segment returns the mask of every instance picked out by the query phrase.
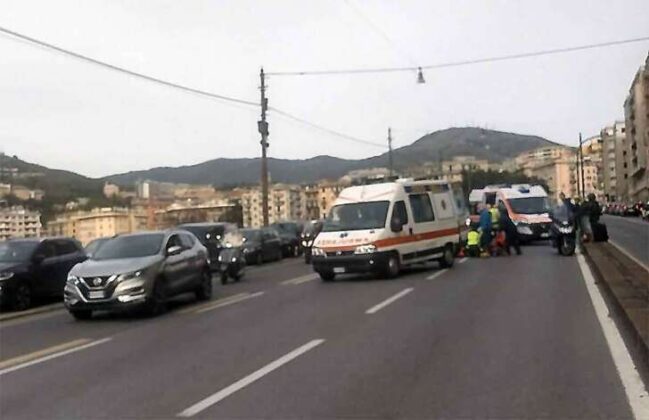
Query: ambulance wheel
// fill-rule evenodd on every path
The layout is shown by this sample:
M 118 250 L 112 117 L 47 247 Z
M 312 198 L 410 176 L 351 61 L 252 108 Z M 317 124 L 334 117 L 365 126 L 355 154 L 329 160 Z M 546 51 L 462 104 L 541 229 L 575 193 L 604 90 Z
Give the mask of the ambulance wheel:
M 400 271 L 400 263 L 398 254 L 394 253 L 389 256 L 385 266 L 384 275 L 385 277 L 390 279 L 395 278 L 399 275 Z
M 439 259 L 438 260 L 439 263 L 441 268 L 450 268 L 453 266 L 454 260 L 454 255 L 453 248 L 451 245 L 447 245 L 444 249 L 444 251 L 443 256 Z

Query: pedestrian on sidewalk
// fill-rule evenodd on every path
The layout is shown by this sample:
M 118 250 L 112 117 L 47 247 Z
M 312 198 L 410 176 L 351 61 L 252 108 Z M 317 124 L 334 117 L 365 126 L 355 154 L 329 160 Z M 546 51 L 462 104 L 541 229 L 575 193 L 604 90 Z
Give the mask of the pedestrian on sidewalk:
M 595 194 L 591 193 L 588 196 L 588 200 L 584 203 L 581 209 L 581 226 L 585 237 L 585 241 L 588 242 L 593 240 L 593 230 L 592 226 L 598 222 L 601 214 L 601 208 L 597 202 Z

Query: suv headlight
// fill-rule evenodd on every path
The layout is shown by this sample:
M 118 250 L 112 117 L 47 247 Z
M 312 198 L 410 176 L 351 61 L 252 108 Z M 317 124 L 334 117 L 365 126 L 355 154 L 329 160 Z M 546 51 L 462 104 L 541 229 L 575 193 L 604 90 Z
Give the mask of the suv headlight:
M 321 248 L 317 247 L 313 247 L 312 250 L 312 256 L 319 256 L 323 257 L 326 256 L 326 252 Z
M 117 277 L 117 282 L 120 282 L 135 279 L 141 276 L 142 272 L 142 270 L 138 270 L 138 271 L 127 273 L 122 274 Z
M 67 283 L 72 283 L 70 284 L 77 285 L 79 282 L 79 278 L 76 276 L 72 275 L 68 275 L 67 279 Z
M 355 248 L 354 254 L 365 254 L 374 253 L 377 249 L 375 245 L 371 244 L 367 245 L 361 245 Z
M 8 280 L 14 276 L 14 273 L 12 272 L 0 272 L 0 281 Z

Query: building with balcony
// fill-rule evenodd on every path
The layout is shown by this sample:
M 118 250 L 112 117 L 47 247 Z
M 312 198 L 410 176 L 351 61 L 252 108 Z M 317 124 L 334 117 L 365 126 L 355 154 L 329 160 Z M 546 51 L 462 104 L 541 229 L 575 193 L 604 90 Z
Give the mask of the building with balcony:
M 647 166 L 649 161 L 649 53 L 644 65 L 637 71 L 633 80 L 627 97 L 624 103 L 626 132 L 626 142 L 625 147 L 626 153 L 628 198 L 632 201 L 649 201 L 649 170 Z
M 557 146 L 555 147 L 545 147 L 525 152 L 516 157 L 515 161 L 519 168 L 522 169 L 526 176 L 539 178 L 545 181 L 549 189 L 548 194 L 552 197 L 557 200 L 562 192 L 567 196 L 571 197 L 577 195 L 576 151 L 568 147 Z
M 12 238 L 37 238 L 41 236 L 41 227 L 40 212 L 27 210 L 21 206 L 8 207 L 0 208 L 0 240 L 6 240 Z
M 301 220 L 305 218 L 306 214 L 303 201 L 303 196 L 301 187 L 293 185 L 276 184 L 269 187 L 268 207 L 269 223 L 293 220 Z M 241 202 L 244 226 L 257 228 L 263 226 L 263 206 L 261 188 L 254 188 L 243 194 Z
M 626 137 L 625 128 L 625 123 L 622 121 L 617 121 L 613 124 L 605 127 L 601 130 L 600 135 L 602 139 L 602 172 L 603 192 L 607 200 L 611 202 L 618 201 L 625 201 L 628 199 L 627 186 L 627 181 L 628 175 L 625 160 L 626 153 L 625 142 Z

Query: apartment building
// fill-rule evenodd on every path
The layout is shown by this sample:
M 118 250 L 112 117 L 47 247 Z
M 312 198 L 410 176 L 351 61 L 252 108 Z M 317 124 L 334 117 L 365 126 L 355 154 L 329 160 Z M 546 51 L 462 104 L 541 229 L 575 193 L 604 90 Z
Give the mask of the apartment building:
M 304 206 L 302 190 L 299 186 L 280 184 L 274 184 L 269 190 L 268 212 L 269 216 L 269 223 L 291 220 L 300 220 L 305 218 L 306 214 Z M 243 215 L 243 223 L 245 227 L 261 227 L 263 224 L 263 213 L 262 194 L 260 188 L 254 188 L 243 194 L 241 202 Z
M 576 152 L 568 147 L 557 146 L 541 148 L 522 153 L 515 158 L 516 165 L 523 170 L 526 176 L 532 177 L 536 177 L 543 180 L 547 183 L 549 190 L 548 192 L 550 196 L 557 200 L 562 192 L 568 196 L 577 196 L 576 161 Z
M 628 198 L 632 201 L 649 201 L 649 170 L 648 166 L 649 160 L 649 53 L 645 64 L 638 70 L 629 89 L 629 93 L 624 103 L 626 132 L 625 148 L 626 152 Z
M 40 189 L 32 189 L 19 185 L 11 185 L 11 194 L 19 199 L 24 201 L 29 200 L 34 200 L 39 201 L 43 199 L 44 195 L 44 191 Z
M 603 138 L 599 134 L 585 139 L 582 144 L 582 148 L 584 171 L 584 196 L 592 193 L 596 195 L 598 199 L 605 200 L 604 189 L 603 151 Z M 581 171 L 578 171 L 578 177 L 581 176 Z
M 41 227 L 40 212 L 27 210 L 21 206 L 13 206 L 11 207 L 0 208 L 0 240 L 5 240 L 11 238 L 26 238 L 41 237 Z
M 625 160 L 626 153 L 625 144 L 626 133 L 625 132 L 625 124 L 622 120 L 616 122 L 603 128 L 600 133 L 602 140 L 602 171 L 603 191 L 607 201 L 627 201 L 627 179 L 628 175 Z
M 95 239 L 103 237 L 109 237 L 117 234 L 128 233 L 146 229 L 147 219 L 146 214 L 129 209 L 123 208 L 97 208 L 89 211 L 82 211 L 65 213 L 58 216 L 55 220 L 51 221 L 47 224 L 47 231 L 49 236 L 64 236 L 73 237 L 80 241 L 84 245 Z
M 213 200 L 204 202 L 187 200 L 183 202 L 175 202 L 165 208 L 154 210 L 154 220 L 153 224 L 155 229 L 165 229 L 173 227 L 183 223 L 212 222 L 227 222 L 234 223 L 238 225 L 242 225 L 242 210 L 240 205 L 224 200 Z

